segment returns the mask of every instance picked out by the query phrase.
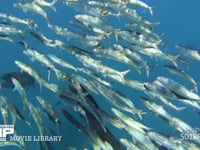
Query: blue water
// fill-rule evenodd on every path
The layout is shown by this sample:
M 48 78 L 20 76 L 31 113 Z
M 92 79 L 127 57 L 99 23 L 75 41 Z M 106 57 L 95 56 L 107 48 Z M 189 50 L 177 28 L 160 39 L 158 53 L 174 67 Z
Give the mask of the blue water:
M 164 34 L 162 37 L 165 45 L 161 49 L 166 52 L 175 55 L 180 55 L 178 51 L 175 48 L 175 44 L 191 45 L 195 47 L 200 47 L 199 39 L 200 33 L 199 26 L 200 28 L 200 1 L 188 0 L 166 0 L 168 1 L 145 0 L 146 3 L 154 7 L 153 12 L 155 13 L 151 17 L 146 10 L 140 12 L 141 15 L 146 17 L 151 20 L 160 22 L 160 25 L 156 25 L 153 29 L 158 34 Z M 55 130 L 59 130 L 59 135 L 63 135 L 63 142 L 68 146 L 75 146 L 78 150 L 85 148 L 92 149 L 85 135 L 72 126 L 63 116 L 59 110 L 64 107 L 69 110 L 73 114 L 77 116 L 69 106 L 55 105 L 59 100 L 55 94 L 43 87 L 41 92 L 38 82 L 35 86 L 28 89 L 27 94 L 29 101 L 38 107 L 40 107 L 35 97 L 38 95 L 44 98 L 55 107 L 64 126 L 57 129 L 55 125 L 44 116 L 42 117 L 45 124 L 46 124 Z M 21 40 L 19 37 L 15 37 L 15 41 L 12 43 L 4 41 L 0 41 L 0 47 L 1 51 L 0 60 L 0 74 L 20 70 L 13 61 L 18 60 L 28 64 L 40 73 L 43 78 L 47 79 L 47 69 L 37 62 L 33 62 L 21 52 L 25 49 L 17 42 Z M 137 107 L 147 112 L 143 117 L 142 123 L 159 132 L 180 137 L 180 133 L 179 133 L 167 125 L 164 121 L 157 117 L 144 106 L 139 100 L 142 93 L 123 86 L 117 83 L 113 83 L 113 86 L 134 101 L 134 103 Z M 0 12 L 22 18 L 29 18 L 35 21 L 44 35 L 53 40 L 58 39 L 68 42 L 73 42 L 55 35 L 47 26 L 44 18 L 31 12 L 23 13 L 21 9 L 13 8 L 12 4 L 19 1 L 15 0 L 10 1 L 4 0 L 0 0 Z M 154 70 L 151 71 L 148 79 L 146 76 L 146 72 L 144 70 L 141 75 L 137 74 L 133 69 L 126 77 L 128 79 L 138 80 L 142 82 L 150 82 L 156 79 L 157 76 L 165 76 L 171 78 L 184 85 L 189 89 L 193 88 L 191 84 L 184 80 L 168 73 L 167 71 L 163 69 L 162 65 L 169 64 L 169 62 L 152 59 L 147 58 L 150 64 L 154 65 Z M 73 29 L 75 28 L 69 24 L 69 20 L 73 20 L 73 16 L 77 12 L 63 4 L 65 2 L 60 0 L 56 5 L 57 13 L 48 8 L 44 8 L 49 16 L 49 22 L 52 24 Z M 44 54 L 52 53 L 66 60 L 75 66 L 81 66 L 81 63 L 78 61 L 71 55 L 62 51 L 46 47 L 33 38 L 27 33 L 25 36 L 25 40 L 35 49 Z M 200 121 L 198 111 L 190 107 L 179 112 L 166 108 L 169 113 L 186 122 L 194 128 L 200 128 Z M 21 135 L 39 135 L 38 129 L 29 112 L 27 110 L 24 115 L 33 125 L 33 129 L 31 129 L 21 121 L 17 120 L 15 130 Z M 22 100 L 18 92 L 11 89 L 2 89 L 1 94 L 7 97 L 22 111 Z M 200 63 L 189 59 L 191 65 L 190 63 L 188 71 L 186 65 L 180 64 L 180 67 L 184 68 L 199 84 L 200 80 L 200 74 L 199 67 Z M 127 66 L 116 63 L 110 60 L 105 60 L 105 64 L 121 71 L 129 69 Z M 102 96 L 97 96 L 97 102 L 100 106 L 100 107 L 109 112 L 111 107 L 109 103 L 104 100 Z M 37 142 L 27 142 L 28 146 L 30 150 L 34 150 L 39 149 Z M 125 133 L 114 129 L 110 130 L 119 138 L 127 136 Z M 123 18 L 120 20 L 113 20 L 112 23 L 117 26 L 119 29 L 124 22 Z M 53 72 L 51 72 L 51 82 L 60 84 Z M 62 149 L 59 143 L 55 142 L 53 144 L 54 148 Z M 18 148 L 10 146 L 0 149 L 9 150 L 13 150 Z M 26 26 L 18 24 L 15 26 L 26 31 Z M 177 102 L 173 102 L 179 106 L 183 106 L 184 105 Z M 108 45 L 114 41 L 107 41 L 106 45 Z M 0 118 L 0 125 L 4 121 Z M 188 59 L 184 56 L 181 55 L 182 58 Z M 67 87 L 64 83 L 62 86 Z

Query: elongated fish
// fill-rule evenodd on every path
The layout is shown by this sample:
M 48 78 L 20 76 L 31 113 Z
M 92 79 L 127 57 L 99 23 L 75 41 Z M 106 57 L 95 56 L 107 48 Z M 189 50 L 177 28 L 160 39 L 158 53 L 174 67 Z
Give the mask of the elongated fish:
M 25 119 L 25 118 L 21 112 L 19 110 L 13 102 L 12 104 L 12 100 L 11 102 L 7 97 L 3 96 L 0 96 L 0 100 L 5 104 L 7 104 L 4 106 L 6 106 L 8 110 L 10 110 L 11 115 L 12 117 L 12 121 L 14 125 L 16 124 L 16 120 L 17 118 L 21 120 L 29 126 L 31 126 L 31 123 Z
M 29 102 L 29 106 L 28 107 L 33 118 L 39 130 L 40 136 L 44 136 L 44 127 L 42 119 L 40 115 L 39 114 L 38 108 L 37 108 L 30 103 Z
M 14 3 L 14 5 L 13 6 L 17 8 L 19 8 L 23 10 L 25 12 L 29 11 L 34 12 L 40 15 L 46 19 L 48 22 L 48 16 L 46 12 L 39 6 L 37 4 L 31 3 L 24 3 L 18 2 L 20 3 Z
M 195 92 L 198 92 L 197 86 L 197 82 L 188 74 L 183 70 L 174 66 L 166 65 L 164 65 L 164 68 L 168 70 L 170 72 L 178 75 L 179 76 L 180 76 L 186 79 L 191 83 L 193 84 Z
M 23 99 L 23 103 L 24 107 L 23 105 L 23 111 L 25 111 L 28 105 L 28 100 L 25 90 L 18 80 L 17 80 L 14 78 L 12 78 L 12 81 L 15 86 L 14 90 L 17 90 L 22 98 Z
M 54 7 L 55 3 L 59 0 L 53 0 L 52 2 L 48 2 L 44 0 L 34 0 L 33 3 L 37 4 L 37 5 L 50 7 L 52 9 L 56 12 L 56 8 Z
M 184 98 L 185 96 L 185 99 L 189 99 L 193 100 L 200 101 L 200 96 L 193 92 L 188 90 L 186 87 L 171 79 L 164 77 L 157 77 L 157 80 L 163 84 L 165 86 L 175 93 L 177 96 L 180 95 L 180 97 Z
M 178 50 L 184 55 L 194 60 L 200 61 L 200 54 L 198 50 L 194 49 L 190 49 L 190 48 L 183 45 L 178 44 L 174 47 Z

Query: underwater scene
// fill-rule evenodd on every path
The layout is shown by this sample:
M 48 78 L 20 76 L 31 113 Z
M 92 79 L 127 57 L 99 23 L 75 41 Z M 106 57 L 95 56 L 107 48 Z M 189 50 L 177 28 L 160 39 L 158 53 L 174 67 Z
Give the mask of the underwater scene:
M 200 1 L 178 0 L 174 1 L 141 0 L 0 0 L 0 45 L 1 49 L 0 62 L 0 150 L 7 150 L 200 150 L 200 56 L 199 30 L 200 24 Z

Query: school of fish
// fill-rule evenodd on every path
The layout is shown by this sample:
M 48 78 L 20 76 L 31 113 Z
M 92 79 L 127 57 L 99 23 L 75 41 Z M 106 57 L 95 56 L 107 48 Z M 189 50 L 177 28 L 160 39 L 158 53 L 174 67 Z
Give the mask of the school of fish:
M 27 127 L 31 130 L 37 130 L 39 136 L 50 135 L 62 135 L 64 139 L 69 129 L 69 123 L 88 139 L 82 149 L 107 150 L 200 150 L 200 132 L 198 126 L 193 126 L 187 121 L 175 115 L 184 111 L 196 115 L 200 109 L 200 95 L 198 94 L 199 82 L 189 71 L 190 62 L 199 63 L 200 59 L 199 49 L 181 44 L 175 45 L 176 55 L 164 52 L 166 42 L 162 40 L 162 33 L 155 33 L 152 29 L 159 25 L 159 21 L 150 21 L 153 16 L 153 7 L 140 0 L 54 0 L 50 1 L 40 0 L 17 0 L 12 2 L 12 9 L 20 12 L 23 17 L 10 13 L 0 12 L 0 43 L 15 44 L 21 47 L 20 53 L 29 59 L 28 63 L 17 57 L 13 63 L 20 71 L 8 73 L 1 75 L 0 111 L 3 119 L 0 124 L 13 124 L 17 126 L 20 120 L 20 128 Z M 38 149 L 43 150 L 64 149 L 68 150 L 81 149 L 63 140 L 62 142 L 56 143 L 44 141 L 38 143 Z M 150 113 L 156 117 L 151 122 L 163 122 L 171 132 L 157 130 L 145 121 Z M 0 142 L 0 147 L 9 146 L 15 146 L 24 150 L 31 150 L 29 143 L 21 141 L 11 142 Z M 10 99 L 8 95 L 3 93 L 3 88 L 11 88 L 10 92 L 17 92 L 22 102 Z M 66 9 L 70 16 L 58 9 L 60 5 Z M 47 90 L 56 99 L 50 102 L 51 96 L 45 96 Z M 166 71 L 166 75 L 160 74 L 157 66 Z M 148 17 L 140 14 L 144 9 Z M 190 140 L 183 138 L 187 135 L 191 136 Z M 61 24 L 58 20 L 65 20 L 65 24 Z M 24 135 L 18 130 L 15 134 Z M 120 88 L 125 89 L 130 92 L 121 91 Z M 32 84 L 39 89 L 31 88 Z M 15 103 L 21 103 L 21 108 Z M 186 111 L 192 108 L 194 112 Z M 28 93 L 32 90 L 37 92 Z M 152 60 L 156 64 L 151 64 Z

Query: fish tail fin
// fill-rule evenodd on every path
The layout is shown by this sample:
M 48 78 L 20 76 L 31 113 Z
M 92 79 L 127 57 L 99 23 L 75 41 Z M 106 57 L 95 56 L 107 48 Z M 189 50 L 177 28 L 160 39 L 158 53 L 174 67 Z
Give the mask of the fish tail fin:
M 146 113 L 141 110 L 136 108 L 131 108 L 130 113 L 134 115 L 137 114 L 140 119 L 142 120 L 142 115 Z
M 140 120 L 142 120 L 142 115 L 146 114 L 148 113 L 141 111 L 143 110 L 139 110 L 137 113 L 138 117 L 139 115 Z
M 194 84 L 194 89 L 191 90 L 197 93 L 198 91 L 198 89 L 197 84 Z
M 159 25 L 161 23 L 159 22 L 152 22 L 147 24 L 150 26 L 151 31 L 153 31 L 153 27 L 156 25 Z
M 54 42 L 56 43 L 53 45 L 58 46 L 62 46 L 62 42 L 59 40 L 55 40 Z
M 54 13 L 55 12 L 57 11 L 55 7 L 54 8 L 55 3 L 59 0 L 53 0 L 50 4 L 50 8 L 53 9 Z
M 42 95 L 42 82 L 38 80 L 39 85 L 40 87 L 40 91 Z
M 173 65 L 177 67 L 177 63 L 176 62 L 179 57 L 179 55 L 175 55 L 177 56 L 169 56 L 170 60 L 173 64 Z
M 116 42 L 118 42 L 118 34 L 120 30 L 121 29 L 115 29 L 114 32 L 114 34 Z
M 106 32 L 104 36 L 107 38 L 109 38 L 112 33 L 113 32 L 108 32 L 107 34 Z
M 62 72 L 61 72 L 58 70 L 56 70 L 55 73 L 58 80 L 60 80 L 60 77 L 61 79 L 63 75 Z
M 148 7 L 149 12 L 153 17 L 153 11 L 154 7 Z
M 24 46 L 25 49 L 31 48 L 30 47 L 25 41 L 21 41 L 17 43 L 22 44 L 20 45 Z
M 52 3 L 54 6 L 55 4 L 58 0 L 53 0 Z
M 13 76 L 11 79 L 14 86 L 13 91 L 17 91 L 17 88 L 14 81 L 16 80 Z
M 55 12 L 57 11 L 55 7 L 53 6 L 50 7 L 53 9 L 54 13 Z
M 124 79 L 124 77 L 129 71 L 130 73 L 130 70 L 127 70 L 120 72 L 120 77 Z

